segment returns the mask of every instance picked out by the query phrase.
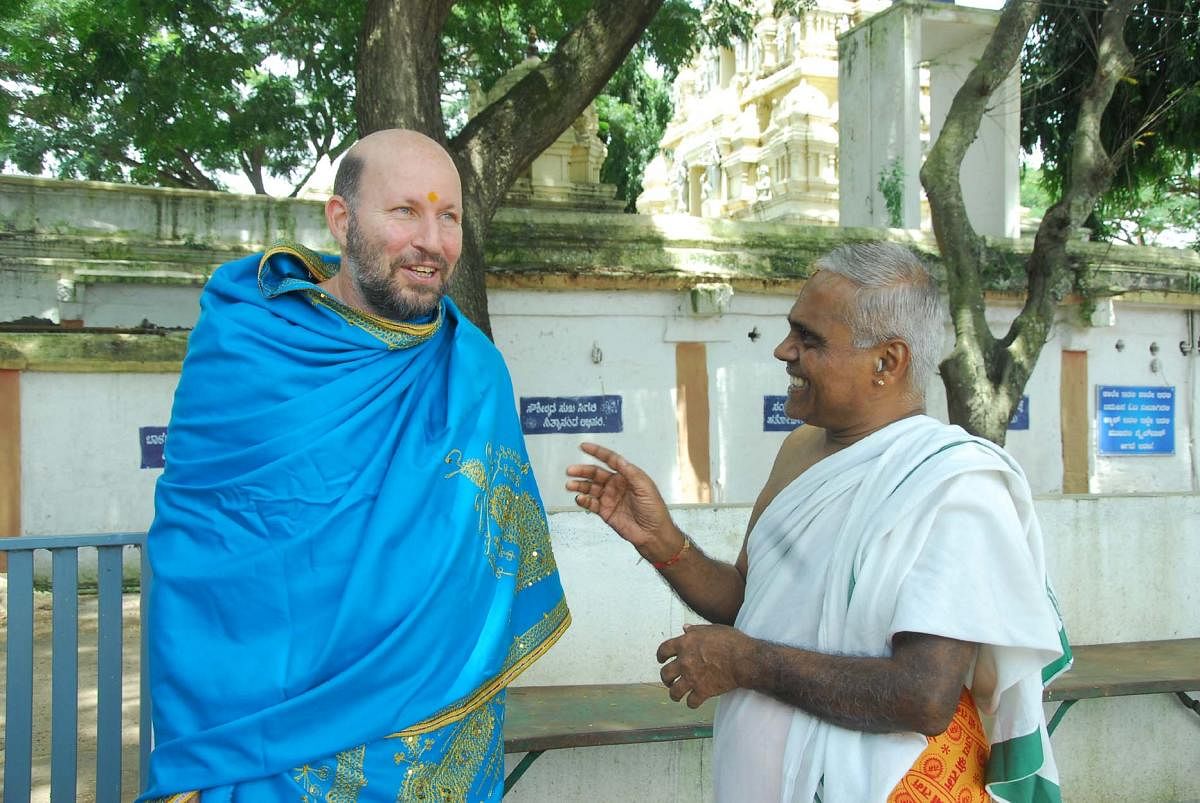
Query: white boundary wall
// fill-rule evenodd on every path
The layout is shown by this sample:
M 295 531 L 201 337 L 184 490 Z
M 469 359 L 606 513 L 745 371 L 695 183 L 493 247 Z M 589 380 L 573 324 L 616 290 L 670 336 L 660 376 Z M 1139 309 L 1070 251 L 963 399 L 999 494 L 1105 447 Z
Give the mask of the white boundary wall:
M 550 292 L 494 290 L 491 305 L 496 342 L 506 356 L 518 397 L 617 394 L 624 398 L 624 432 L 604 435 L 529 435 L 526 442 L 547 506 L 571 504 L 561 480 L 565 466 L 579 459 L 578 442 L 593 438 L 622 451 L 658 479 L 669 502 L 687 502 L 678 468 L 675 347 L 680 340 L 706 344 L 713 503 L 749 503 L 755 499 L 785 433 L 763 431 L 763 396 L 786 394 L 787 377 L 772 351 L 785 332 L 785 316 L 793 300 L 785 295 L 735 294 L 728 313 L 706 319 L 688 316 L 686 294 L 627 290 Z M 1090 491 L 1094 493 L 1188 493 L 1198 488 L 1195 418 L 1200 396 L 1196 375 L 1198 355 L 1182 356 L 1176 344 L 1188 335 L 1185 310 L 1117 302 L 1114 326 L 1081 327 L 1068 320 L 1059 321 L 1027 386 L 1030 429 L 1009 432 L 1007 447 L 1027 472 L 1035 494 L 1054 494 L 1062 490 L 1062 437 L 1059 392 L 1062 350 L 1087 351 Z M 158 471 L 140 469 L 138 427 L 167 425 L 177 375 L 130 373 L 63 373 L 28 371 L 21 374 L 22 520 L 25 535 L 146 529 L 152 517 L 152 487 Z M 1174 386 L 1176 395 L 1174 455 L 1098 457 L 1094 385 Z M 170 317 L 194 322 L 198 289 L 155 310 Z M 930 414 L 945 419 L 944 391 L 938 379 L 927 388 Z M 999 306 L 988 313 L 995 329 L 1006 325 L 1016 308 Z M 1151 344 L 1158 345 L 1158 371 L 1152 370 Z M 593 346 L 603 357 L 594 363 Z
M 1200 525 L 1196 452 L 1197 354 L 1182 356 L 1176 344 L 1188 336 L 1186 309 L 1116 299 L 1096 327 L 1079 325 L 1074 309 L 1065 309 L 1029 383 L 1030 430 L 1009 432 L 1008 447 L 1030 475 L 1047 535 L 1048 560 L 1076 643 L 1200 636 Z M 786 377 L 770 353 L 784 332 L 791 294 L 736 293 L 722 316 L 694 317 L 686 293 L 632 289 L 548 291 L 497 289 L 489 293 L 496 340 L 508 360 L 518 396 L 622 395 L 625 431 L 595 438 L 623 451 L 657 477 L 671 503 L 686 501 L 678 465 L 675 356 L 678 342 L 706 344 L 713 507 L 678 507 L 680 521 L 705 549 L 726 558 L 737 554 L 749 507 L 785 434 L 762 431 L 762 398 L 785 393 Z M 138 427 L 166 425 L 177 375 L 169 373 L 64 373 L 28 371 L 21 374 L 22 530 L 29 535 L 146 529 L 151 521 L 153 486 L 160 471 L 139 469 Z M 520 680 L 530 684 L 655 680 L 654 647 L 687 622 L 687 614 L 632 552 L 582 513 L 553 513 L 552 531 L 576 623 L 560 645 Z M 1200 747 L 1196 718 L 1169 696 L 1084 702 L 1069 713 L 1055 739 L 1069 801 L 1200 800 L 1200 783 L 1192 765 Z M 1094 392 L 1083 412 L 1089 422 L 1089 484 L 1096 497 L 1059 497 L 1062 487 L 1060 388 L 1062 351 L 1086 351 L 1089 388 L 1101 384 L 1176 387 L 1175 453 L 1151 457 L 1097 457 Z M 514 800 L 706 800 L 710 794 L 708 741 L 549 753 L 522 780 Z M 64 303 L 89 326 L 136 327 L 148 315 L 158 325 L 188 327 L 196 320 L 198 287 L 96 282 Z M 53 281 L 41 274 L 0 270 L 0 319 L 58 314 Z M 530 435 L 529 452 L 547 504 L 553 508 L 570 503 L 562 484 L 562 467 L 578 460 L 578 435 Z M 995 330 L 1003 329 L 1017 308 L 998 303 L 988 313 Z M 317 224 L 305 217 L 293 228 L 305 242 L 318 242 Z M 943 392 L 938 384 L 928 389 L 931 413 L 944 418 Z M 239 242 L 257 242 L 248 228 Z M 166 215 L 159 227 L 179 222 Z

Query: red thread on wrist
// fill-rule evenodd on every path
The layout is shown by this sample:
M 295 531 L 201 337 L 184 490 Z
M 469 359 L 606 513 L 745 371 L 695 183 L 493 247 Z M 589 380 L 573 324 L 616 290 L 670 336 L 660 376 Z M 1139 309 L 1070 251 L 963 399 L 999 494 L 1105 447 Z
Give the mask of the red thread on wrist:
M 660 570 L 668 568 L 677 563 L 691 546 L 691 540 L 688 536 L 684 535 L 684 542 L 678 552 L 666 561 L 653 563 L 655 569 Z

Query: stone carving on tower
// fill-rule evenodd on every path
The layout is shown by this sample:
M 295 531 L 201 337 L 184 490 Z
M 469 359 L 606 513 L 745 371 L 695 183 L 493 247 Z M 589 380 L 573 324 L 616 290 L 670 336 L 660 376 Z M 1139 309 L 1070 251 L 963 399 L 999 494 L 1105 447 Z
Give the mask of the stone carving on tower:
M 672 89 L 676 112 L 644 177 L 644 191 L 637 202 L 639 212 L 654 214 L 678 213 L 717 218 L 836 224 L 838 220 L 837 36 L 867 16 L 889 6 L 888 0 L 820 0 L 802 17 L 772 16 L 773 0 L 750 0 L 761 17 L 750 42 L 735 42 L 731 48 L 707 49 L 679 73 Z
M 589 104 L 578 118 L 544 151 L 536 157 L 527 171 L 515 181 L 506 196 L 505 205 L 521 207 L 568 208 L 618 212 L 624 210 L 625 202 L 616 198 L 617 186 L 600 182 L 600 172 L 608 149 L 598 137 L 599 119 L 593 103 Z M 501 77 L 487 93 L 471 92 L 469 114 L 473 116 L 507 91 L 541 63 L 534 42 L 536 34 L 531 31 L 529 48 L 525 60 Z

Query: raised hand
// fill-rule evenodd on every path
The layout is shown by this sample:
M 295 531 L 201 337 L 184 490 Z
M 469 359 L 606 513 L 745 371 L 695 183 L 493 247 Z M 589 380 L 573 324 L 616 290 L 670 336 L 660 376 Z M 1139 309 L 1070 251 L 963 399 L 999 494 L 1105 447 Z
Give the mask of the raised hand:
M 607 467 L 591 464 L 576 464 L 568 467 L 566 473 L 571 478 L 566 484 L 566 489 L 576 493 L 575 502 L 582 508 L 598 515 L 616 532 L 635 547 L 644 557 L 653 562 L 665 561 L 677 553 L 684 542 L 684 537 L 672 522 L 666 505 L 655 484 L 645 472 L 613 451 L 594 443 L 583 443 L 580 450 L 600 461 Z

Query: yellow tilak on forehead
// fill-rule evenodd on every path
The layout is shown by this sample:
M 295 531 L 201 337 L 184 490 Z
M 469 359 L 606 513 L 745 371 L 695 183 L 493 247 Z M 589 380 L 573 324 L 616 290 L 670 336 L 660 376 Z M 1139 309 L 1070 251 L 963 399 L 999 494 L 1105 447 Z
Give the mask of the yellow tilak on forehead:
M 436 203 L 438 199 L 438 195 L 435 191 L 430 191 L 427 196 L 428 200 L 432 203 Z

